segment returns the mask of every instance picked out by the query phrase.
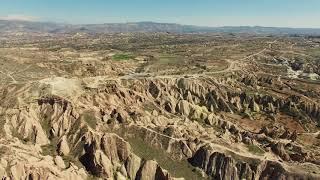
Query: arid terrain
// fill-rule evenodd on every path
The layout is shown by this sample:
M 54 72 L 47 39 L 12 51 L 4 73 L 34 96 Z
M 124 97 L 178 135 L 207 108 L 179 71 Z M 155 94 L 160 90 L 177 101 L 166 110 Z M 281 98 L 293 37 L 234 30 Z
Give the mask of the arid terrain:
M 97 33 L 81 32 L 56 33 L 5 32 L 0 35 L 0 176 L 6 179 L 115 179 L 160 180 L 183 179 L 189 180 L 212 179 L 234 180 L 269 179 L 315 180 L 320 178 L 320 38 L 316 36 L 298 35 L 272 35 L 236 33 L 181 33 L 157 32 Z

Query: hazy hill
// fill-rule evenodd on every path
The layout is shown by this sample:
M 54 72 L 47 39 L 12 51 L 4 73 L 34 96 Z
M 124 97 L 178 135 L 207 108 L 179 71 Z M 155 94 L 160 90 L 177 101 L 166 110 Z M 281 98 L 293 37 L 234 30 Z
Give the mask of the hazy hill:
M 171 23 L 140 22 L 134 23 L 111 23 L 101 24 L 79 25 L 61 24 L 57 23 L 45 22 L 37 22 L 15 21 L 0 20 L 0 33 L 16 33 L 20 32 L 31 33 L 74 33 L 78 32 L 95 33 L 114 33 L 137 32 L 160 32 L 183 33 L 197 33 L 214 32 L 237 33 L 246 33 L 269 34 L 313 34 L 320 35 L 320 29 L 304 28 L 287 28 L 265 27 L 261 27 L 257 26 L 253 27 L 249 26 L 240 26 L 218 27 L 206 27 L 187 25 L 183 25 Z

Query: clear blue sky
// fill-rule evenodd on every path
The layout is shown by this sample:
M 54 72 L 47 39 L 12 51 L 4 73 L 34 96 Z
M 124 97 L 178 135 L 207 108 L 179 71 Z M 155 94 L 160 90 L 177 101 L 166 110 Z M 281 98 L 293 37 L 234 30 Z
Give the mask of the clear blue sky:
M 28 19 L 44 21 L 56 21 L 77 24 L 90 23 L 127 22 L 147 21 L 166 22 L 185 24 L 213 26 L 238 25 L 282 26 L 291 27 L 316 27 L 320 28 L 320 0 L 0 0 L 0 19 Z

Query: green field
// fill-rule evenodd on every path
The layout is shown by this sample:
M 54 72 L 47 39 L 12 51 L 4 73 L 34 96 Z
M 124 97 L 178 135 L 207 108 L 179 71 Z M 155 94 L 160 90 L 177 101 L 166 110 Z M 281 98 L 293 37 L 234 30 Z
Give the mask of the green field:
M 134 55 L 126 54 L 114 54 L 116 55 L 112 56 L 112 59 L 118 61 L 127 60 L 135 58 L 132 56 Z

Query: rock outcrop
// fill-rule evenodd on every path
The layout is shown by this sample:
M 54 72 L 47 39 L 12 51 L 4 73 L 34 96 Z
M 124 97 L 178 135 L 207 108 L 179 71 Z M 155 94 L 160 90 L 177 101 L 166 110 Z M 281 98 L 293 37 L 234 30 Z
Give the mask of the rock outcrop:
M 11 153 L 19 152 L 18 160 L 12 162 L 7 158 L 1 157 L 0 176 L 16 179 L 31 177 L 35 179 L 43 178 L 66 179 L 84 179 L 89 176 L 113 179 L 174 179 L 175 174 L 173 169 L 164 170 L 162 161 L 150 160 L 148 156 L 142 153 L 138 156 L 139 149 L 129 143 L 135 143 L 132 139 L 136 138 L 142 141 L 143 145 L 153 147 L 175 162 L 183 162 L 188 161 L 193 167 L 199 169 L 191 173 L 202 172 L 212 179 L 316 179 L 317 175 L 307 175 L 303 172 L 292 172 L 296 168 L 294 163 L 308 163 L 317 170 L 318 153 L 309 151 L 299 144 L 299 132 L 278 124 L 266 125 L 257 118 L 265 117 L 266 121 L 271 118 L 272 123 L 277 122 L 277 116 L 286 116 L 315 125 L 319 112 L 319 108 L 307 99 L 295 96 L 281 97 L 276 97 L 266 94 L 254 94 L 230 88 L 229 84 L 235 83 L 241 88 L 243 83 L 251 87 L 266 84 L 274 84 L 271 79 L 261 79 L 257 80 L 253 78 L 241 81 L 220 79 L 208 78 L 202 80 L 187 78 L 165 79 L 151 79 L 112 81 L 108 80 L 102 84 L 83 88 L 87 93 L 78 94 L 76 99 L 49 94 L 39 96 L 36 102 L 29 103 L 25 106 L 12 108 L 0 107 L 0 120 L 4 121 L 3 136 L 0 141 L 7 143 L 9 147 L 14 149 Z M 262 127 L 255 132 L 239 125 L 239 121 L 260 122 Z M 25 149 L 16 148 L 22 144 Z M 33 155 L 27 155 L 31 150 Z

